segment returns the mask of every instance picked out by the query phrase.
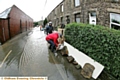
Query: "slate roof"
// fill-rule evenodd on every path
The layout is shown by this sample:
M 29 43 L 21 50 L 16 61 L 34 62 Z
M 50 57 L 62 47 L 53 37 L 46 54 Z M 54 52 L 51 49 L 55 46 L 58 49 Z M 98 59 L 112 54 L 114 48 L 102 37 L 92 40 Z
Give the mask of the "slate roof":
M 4 19 L 8 18 L 8 14 L 10 13 L 11 9 L 11 7 L 7 9 L 1 13 L 0 14 L 0 19 Z

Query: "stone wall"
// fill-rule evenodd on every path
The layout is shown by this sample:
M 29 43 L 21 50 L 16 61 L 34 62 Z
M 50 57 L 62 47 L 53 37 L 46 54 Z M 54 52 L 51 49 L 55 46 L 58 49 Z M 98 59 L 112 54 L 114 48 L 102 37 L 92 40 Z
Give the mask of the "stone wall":
M 114 1 L 116 0 L 80 0 L 80 6 L 75 7 L 74 4 L 74 0 L 63 0 L 58 6 L 57 5 L 55 9 L 54 7 L 54 9 L 48 16 L 48 18 L 52 20 L 52 21 L 54 20 L 53 24 L 54 22 L 56 23 L 55 25 L 57 26 L 61 24 L 61 17 L 63 17 L 64 24 L 67 24 L 66 20 L 67 18 L 65 17 L 69 16 L 70 20 L 70 22 L 75 22 L 75 14 L 80 13 L 80 21 L 84 23 L 89 23 L 89 13 L 93 11 L 96 12 L 96 21 L 97 25 L 102 25 L 108 27 L 110 27 L 110 13 L 120 13 L 120 1 L 116 2 Z M 64 7 L 64 12 L 61 13 L 60 11 L 61 7 L 62 3 Z M 56 9 L 57 14 L 55 14 L 55 17 L 53 13 Z M 59 19 L 59 22 L 55 22 L 58 19 Z
M 87 1 L 86 3 L 83 3 L 88 6 L 85 6 L 84 10 L 86 10 L 84 11 L 89 13 L 91 11 L 95 11 L 97 14 L 97 23 L 98 25 L 102 25 L 108 27 L 109 27 L 110 23 L 110 13 L 114 12 L 115 13 L 120 13 L 120 4 L 118 1 L 117 3 L 113 2 L 113 0 L 106 1 L 108 0 L 104 1 L 106 0 L 100 0 L 102 1 L 98 0 L 100 1 L 95 2 L 97 1 L 93 2 L 95 3 L 89 4 L 91 2 Z M 85 20 L 88 21 L 88 18 L 90 17 L 86 17 Z M 86 14 L 85 16 L 87 16 Z

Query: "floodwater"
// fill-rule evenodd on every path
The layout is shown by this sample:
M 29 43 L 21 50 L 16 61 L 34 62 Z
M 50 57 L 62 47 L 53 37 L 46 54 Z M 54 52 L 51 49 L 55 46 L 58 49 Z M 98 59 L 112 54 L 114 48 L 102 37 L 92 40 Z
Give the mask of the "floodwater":
M 48 48 L 48 45 L 45 39 L 45 35 L 46 36 L 43 31 L 40 31 L 40 29 L 36 27 L 37 28 L 33 28 L 33 29 L 18 35 L 13 38 L 4 44 L 0 46 L 0 77 L 11 76 L 17 77 L 15 76 L 24 77 L 30 77 L 28 76 L 37 77 L 48 77 L 49 80 L 88 80 L 88 79 L 86 79 L 81 75 L 80 70 L 76 69 L 74 64 L 68 62 L 65 56 L 63 56 L 59 53 L 55 54 L 51 52 Z M 105 80 L 103 79 L 97 78 L 99 79 L 97 80 Z M 89 80 L 93 80 L 95 79 L 90 78 Z M 109 80 L 111 80 L 110 78 Z
M 48 50 L 48 46 L 46 40 L 45 41 L 45 36 L 46 36 L 43 31 L 40 31 L 39 28 L 34 28 L 30 31 L 28 31 L 18 35 L 13 38 L 1 46 L 0 47 L 0 76 L 38 76 L 36 77 L 44 76 L 48 77 L 49 80 L 79 80 L 79 78 L 82 78 L 82 80 L 86 80 L 83 78 L 84 77 L 79 75 L 80 73 L 81 72 L 77 70 L 73 64 L 68 63 L 67 58 L 60 55 L 62 54 L 55 54 Z

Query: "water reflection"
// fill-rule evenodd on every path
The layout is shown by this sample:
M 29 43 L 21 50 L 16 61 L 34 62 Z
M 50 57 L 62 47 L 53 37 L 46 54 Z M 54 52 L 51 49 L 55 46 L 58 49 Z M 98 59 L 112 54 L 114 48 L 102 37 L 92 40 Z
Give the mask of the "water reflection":
M 26 33 L 24 33 L 20 35 L 15 37 L 11 40 L 10 40 L 1 46 L 0 47 L 0 54 L 1 58 L 0 56 L 0 61 L 3 61 L 4 58 L 7 57 L 4 63 L 0 69 L 0 76 L 6 76 L 10 75 L 8 76 L 12 75 L 16 76 L 14 75 L 19 75 L 19 69 L 18 71 L 19 66 L 20 58 L 24 49 L 26 42 L 28 38 L 27 39 Z M 12 50 L 11 54 L 8 55 L 10 56 L 5 56 L 7 55 L 9 51 L 11 51 Z
M 5 55 L 1 46 L 0 47 L 0 64 L 1 64 L 5 56 Z
M 58 68 L 59 71 L 60 69 L 61 74 L 65 80 L 80 80 L 78 79 L 83 80 L 88 80 L 84 78 L 82 78 L 84 77 L 80 75 L 80 70 L 78 70 L 75 68 L 75 64 L 74 66 L 73 64 L 68 62 L 65 56 L 62 56 L 60 52 L 57 52 L 57 55 L 53 54 L 50 50 L 49 53 L 49 61 L 53 64 L 55 64 Z

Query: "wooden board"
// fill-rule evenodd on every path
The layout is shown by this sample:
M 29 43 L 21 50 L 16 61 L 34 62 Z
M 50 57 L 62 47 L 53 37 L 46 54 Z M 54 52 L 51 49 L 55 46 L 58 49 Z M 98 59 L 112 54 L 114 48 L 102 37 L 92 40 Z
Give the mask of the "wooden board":
M 98 79 L 97 78 L 103 70 L 104 68 L 104 66 L 94 60 L 88 56 L 84 54 L 84 53 L 79 51 L 75 48 L 69 44 L 65 42 L 65 46 L 67 46 L 69 54 L 69 56 L 73 56 L 74 58 L 78 63 L 79 64 L 80 64 L 82 68 L 84 68 L 82 67 L 86 64 L 84 63 L 89 63 L 93 65 L 95 68 L 94 72 L 93 72 L 92 76 L 94 79 Z

